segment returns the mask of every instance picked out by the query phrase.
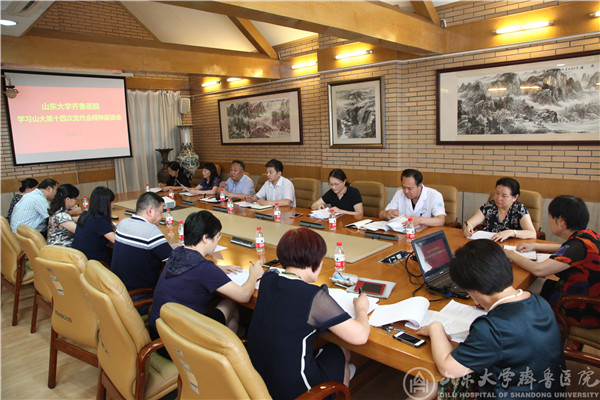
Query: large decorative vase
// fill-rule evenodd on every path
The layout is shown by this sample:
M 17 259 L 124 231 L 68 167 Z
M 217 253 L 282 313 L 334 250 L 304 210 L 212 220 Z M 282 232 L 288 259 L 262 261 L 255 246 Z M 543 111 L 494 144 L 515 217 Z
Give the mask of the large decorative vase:
M 161 162 L 162 164 L 162 168 L 157 174 L 158 182 L 161 183 L 166 183 L 169 177 L 169 174 L 167 168 L 169 162 L 168 157 L 168 155 L 172 149 L 173 148 L 166 148 L 162 149 L 154 149 L 159 152 L 162 158 Z
M 193 151 L 192 147 L 191 138 L 191 129 L 194 125 L 178 125 L 181 137 L 181 150 L 177 155 L 176 159 L 180 164 L 183 168 L 189 180 L 191 181 L 193 177 L 194 173 L 200 166 L 199 157 L 197 153 Z

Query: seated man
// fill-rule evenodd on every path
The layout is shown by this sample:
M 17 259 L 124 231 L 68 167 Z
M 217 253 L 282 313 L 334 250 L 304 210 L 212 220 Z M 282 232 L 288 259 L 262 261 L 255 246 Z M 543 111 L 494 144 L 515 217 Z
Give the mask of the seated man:
M 46 178 L 40 183 L 37 188 L 30 192 L 25 194 L 19 202 L 15 205 L 11 219 L 11 231 L 16 232 L 19 225 L 24 224 L 36 229 L 46 236 L 48 225 L 47 225 L 49 214 L 49 202 L 54 198 L 58 186 L 58 182 L 50 178 Z
M 513 272 L 511 263 L 497 243 L 485 239 L 471 241 L 456 251 L 449 270 L 452 280 L 467 291 L 472 298 L 486 310 L 487 314 L 479 317 L 472 323 L 467 338 L 455 348 L 446 335 L 443 325 L 439 321 L 418 329 L 417 334 L 430 336 L 433 358 L 440 373 L 449 378 L 459 378 L 474 372 L 480 376 L 459 380 L 464 386 L 466 382 L 477 383 L 484 398 L 561 398 L 560 393 L 565 389 L 561 382 L 562 372 L 566 370 L 560 334 L 554 314 L 548 302 L 539 296 L 513 287 Z
M 138 199 L 136 205 L 136 214 L 120 222 L 116 230 L 111 269 L 123 282 L 128 291 L 143 288 L 154 288 L 161 271 L 162 263 L 170 257 L 172 250 L 164 235 L 157 225 L 161 221 L 164 201 L 157 193 L 145 192 Z
M 246 196 L 246 201 L 256 201 L 261 205 L 275 205 L 276 202 L 281 206 L 288 206 L 295 207 L 296 202 L 294 186 L 290 180 L 282 176 L 283 164 L 278 160 L 272 159 L 266 163 L 267 181 L 255 196 Z
M 189 187 L 190 185 L 189 179 L 186 175 L 184 170 L 177 161 L 173 161 L 168 164 L 167 168 L 169 175 L 166 183 L 159 183 L 159 187 L 172 187 L 175 189 L 182 189 L 185 187 Z
M 412 217 L 414 226 L 422 225 L 429 226 L 443 226 L 445 221 L 445 209 L 442 195 L 436 190 L 426 187 L 422 184 L 423 178 L 422 174 L 417 170 L 413 169 L 407 169 L 402 172 L 401 176 L 402 188 L 397 191 L 392 200 L 387 206 L 385 210 L 380 212 L 379 218 L 386 220 L 390 220 L 399 216 Z
M 254 183 L 252 179 L 245 174 L 245 164 L 243 161 L 235 160 L 231 162 L 230 173 L 230 177 L 226 182 L 221 182 L 219 186 L 223 189 L 225 196 L 235 199 L 243 199 L 247 196 L 252 196 L 255 194 Z

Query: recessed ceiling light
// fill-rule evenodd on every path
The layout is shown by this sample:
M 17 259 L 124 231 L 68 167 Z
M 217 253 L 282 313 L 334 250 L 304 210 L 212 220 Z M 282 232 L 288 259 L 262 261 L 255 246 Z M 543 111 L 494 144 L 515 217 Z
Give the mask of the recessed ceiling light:
M 16 21 L 4 19 L 0 19 L 0 25 L 5 26 L 12 26 L 17 25 L 17 23 Z

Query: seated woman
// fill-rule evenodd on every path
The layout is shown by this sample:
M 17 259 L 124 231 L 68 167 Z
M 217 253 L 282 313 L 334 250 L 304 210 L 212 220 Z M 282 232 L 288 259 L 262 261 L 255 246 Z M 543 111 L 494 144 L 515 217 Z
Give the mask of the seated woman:
M 77 205 L 79 190 L 74 186 L 70 184 L 61 184 L 57 189 L 55 196 L 51 202 L 49 215 L 47 240 L 49 244 L 71 247 L 76 229 L 76 224 L 69 212 L 73 208 Z
M 353 300 L 357 319 L 351 318 L 328 293 L 327 287 L 314 285 L 321 271 L 326 248 L 325 240 L 311 229 L 299 228 L 285 233 L 277 245 L 277 257 L 286 271 L 280 274 L 276 271 L 267 271 L 262 277 L 258 296 L 248 335 L 248 352 L 253 365 L 262 377 L 273 399 L 293 399 L 320 383 L 330 380 L 348 383 L 351 377 L 348 350 L 331 343 L 313 351 L 313 345 L 319 333 L 328 330 L 350 344 L 359 345 L 367 341 L 370 330 L 367 317 L 369 302 L 364 293 Z
M 111 259 L 111 251 L 107 246 L 109 242 L 114 244 L 115 235 L 111 218 L 112 203 L 115 197 L 113 192 L 108 188 L 99 186 L 95 188 L 90 196 L 89 211 L 84 212 L 78 219 L 73 242 L 72 247 L 83 252 L 88 259 L 93 259 L 102 262 L 110 267 Z
M 217 169 L 214 163 L 204 163 L 202 171 L 203 178 L 200 183 L 194 188 L 189 190 L 189 192 L 195 195 L 204 195 L 205 198 L 208 195 L 216 195 L 219 190 L 220 179 L 217 173 Z
M 488 202 L 481 206 L 477 213 L 465 222 L 464 233 L 466 237 L 470 237 L 474 232 L 474 228 L 486 221 L 486 231 L 497 233 L 491 239 L 495 241 L 504 241 L 512 237 L 523 239 L 536 239 L 536 232 L 531 217 L 526 207 L 517 200 L 520 194 L 520 187 L 518 181 L 512 178 L 506 177 L 500 179 L 496 182 L 495 199 Z
M 548 302 L 539 296 L 513 287 L 513 272 L 511 263 L 497 243 L 486 239 L 471 241 L 456 251 L 449 268 L 450 276 L 455 283 L 467 290 L 471 297 L 486 310 L 487 314 L 476 319 L 472 324 L 467 338 L 455 348 L 449 340 L 441 323 L 435 322 L 418 330 L 417 334 L 430 336 L 433 358 L 440 373 L 449 378 L 459 378 L 474 372 L 481 377 L 470 380 L 478 383 L 484 398 L 510 398 L 535 397 L 560 398 L 551 394 L 564 391 L 560 377 L 565 364 L 559 330 L 554 314 Z M 464 377 L 462 383 L 470 381 Z
M 150 334 L 153 339 L 158 338 L 155 321 L 160 317 L 160 309 L 166 302 L 173 302 L 182 304 L 198 312 L 206 315 L 227 326 L 236 333 L 238 326 L 238 310 L 234 301 L 238 303 L 247 303 L 254 292 L 257 280 L 264 273 L 261 264 L 251 264 L 249 271 L 249 277 L 245 284 L 240 286 L 230 280 L 226 273 L 239 271 L 241 267 L 219 266 L 205 257 L 212 256 L 220 238 L 221 222 L 209 212 L 204 210 L 191 214 L 186 218 L 184 226 L 184 245 L 174 249 L 165 266 L 159 278 L 154 292 L 152 308 L 149 316 Z M 221 300 L 214 309 L 208 309 L 209 302 L 213 299 L 215 292 L 230 299 Z
M 20 201 L 24 194 L 28 193 L 32 191 L 37 187 L 38 183 L 37 179 L 31 178 L 27 178 L 21 181 L 21 186 L 19 189 L 19 193 L 15 194 L 12 199 L 9 208 L 8 213 L 6 218 L 9 223 L 11 219 L 13 210 L 16 204 Z
M 595 231 L 586 229 L 589 221 L 589 213 L 585 203 L 582 199 L 573 196 L 561 195 L 552 200 L 548 207 L 549 219 L 549 228 L 553 234 L 565 240 L 564 244 L 536 243 L 523 243 L 517 246 L 518 251 L 530 251 L 549 252 L 553 253 L 549 259 L 539 263 L 525 258 L 512 251 L 506 251 L 507 256 L 517 265 L 539 277 L 544 277 L 555 274 L 559 277 L 558 281 L 546 280 L 540 294 L 553 304 L 563 296 L 568 295 L 585 295 L 595 297 L 600 297 L 600 235 Z M 600 328 L 600 306 L 586 305 L 580 302 L 569 302 L 562 311 L 566 314 L 570 324 L 587 328 Z
M 344 214 L 353 215 L 359 218 L 363 216 L 363 206 L 361 194 L 358 189 L 351 187 L 342 169 L 333 169 L 329 174 L 328 178 L 330 189 L 320 198 L 316 202 L 312 204 L 311 208 L 315 210 L 327 207 L 327 203 L 333 211 Z
M 159 183 L 159 187 L 163 188 L 167 188 L 171 187 L 174 189 L 183 189 L 190 186 L 189 178 L 186 175 L 184 170 L 177 161 L 173 161 L 168 164 L 167 168 L 169 176 L 166 183 Z

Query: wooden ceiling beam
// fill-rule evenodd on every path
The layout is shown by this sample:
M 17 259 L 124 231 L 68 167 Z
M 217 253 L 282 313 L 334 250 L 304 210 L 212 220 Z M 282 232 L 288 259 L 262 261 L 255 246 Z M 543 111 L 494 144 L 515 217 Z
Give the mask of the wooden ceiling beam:
M 103 42 L 99 42 L 97 37 L 92 40 L 69 33 L 55 33 L 53 37 L 29 35 L 21 38 L 6 36 L 1 37 L 2 50 L 1 59 L 3 63 L 26 65 L 46 65 L 55 67 L 113 69 L 133 71 L 188 73 L 221 76 L 232 76 L 246 78 L 280 79 L 280 62 L 258 54 L 217 50 L 213 51 L 189 46 L 170 46 L 150 41 L 102 38 Z
M 240 31 L 260 53 L 262 53 L 273 59 L 279 59 L 278 54 L 269 43 L 258 30 L 250 20 L 244 18 L 240 18 L 232 16 L 229 16 L 230 19 L 236 26 Z
M 416 14 L 421 16 L 432 22 L 434 24 L 440 27 L 440 19 L 436 9 L 432 1 L 426 0 L 424 1 L 412 1 L 410 2 Z
M 423 55 L 441 54 L 445 52 L 445 44 L 447 40 L 447 34 L 440 26 L 427 21 L 421 17 L 384 3 L 373 1 L 216 1 L 160 1 L 166 4 L 273 24 L 386 47 L 396 50 Z

